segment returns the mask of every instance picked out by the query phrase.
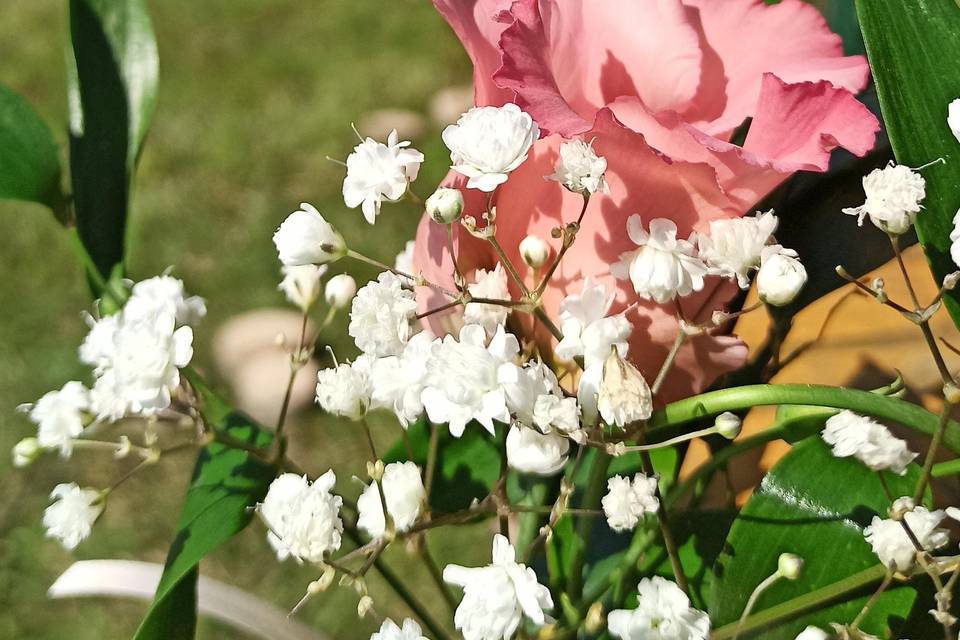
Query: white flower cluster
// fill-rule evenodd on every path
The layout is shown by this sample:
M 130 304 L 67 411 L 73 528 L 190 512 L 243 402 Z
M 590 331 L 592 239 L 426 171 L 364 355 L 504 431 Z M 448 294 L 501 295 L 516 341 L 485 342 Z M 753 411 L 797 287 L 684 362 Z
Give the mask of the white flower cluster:
M 675 583 L 658 576 L 651 578 L 643 578 L 638 585 L 637 608 L 630 610 L 612 610 L 607 617 L 609 632 L 616 638 L 623 640 L 667 639 L 688 640 L 707 640 L 710 630 L 710 621 L 707 614 L 692 607 L 689 598 Z
M 910 229 L 922 207 L 921 202 L 925 196 L 925 180 L 918 172 L 905 166 L 896 164 L 891 161 L 888 166 L 871 171 L 863 180 L 863 186 L 866 196 L 864 204 L 851 208 L 843 208 L 843 213 L 857 216 L 858 224 L 862 226 L 865 217 L 869 217 L 870 221 L 878 228 L 894 236 L 901 235 Z
M 337 477 L 329 470 L 312 483 L 304 476 L 288 473 L 280 475 L 272 482 L 264 499 L 258 506 L 257 511 L 269 530 L 267 538 L 280 560 L 292 557 L 299 562 L 321 563 L 329 552 L 340 549 L 343 526 L 339 513 L 343 499 L 331 493 Z
M 638 473 L 631 479 L 617 475 L 608 479 L 607 493 L 602 499 L 601 504 L 609 526 L 615 531 L 621 532 L 634 529 L 644 515 L 648 513 L 655 514 L 659 509 L 659 501 L 656 495 L 658 478 Z
M 180 383 L 180 369 L 188 365 L 192 357 L 192 325 L 206 314 L 206 306 L 202 298 L 186 295 L 182 281 L 165 274 L 135 283 L 125 282 L 129 296 L 122 308 L 114 314 L 97 319 L 88 316 L 89 331 L 79 349 L 79 360 L 93 369 L 94 383 L 89 389 L 80 381 L 68 381 L 61 389 L 48 392 L 35 403 L 18 406 L 37 427 L 36 437 L 23 439 L 13 449 L 14 466 L 26 466 L 44 451 L 57 450 L 63 458 L 69 458 L 90 425 L 99 422 L 112 422 L 127 417 L 151 417 L 169 407 L 174 393 Z M 48 536 L 59 539 L 66 548 L 73 549 L 89 535 L 93 523 L 104 509 L 106 492 L 70 484 L 59 484 L 51 495 L 55 502 L 45 511 L 44 523 Z M 117 458 L 130 451 L 129 438 L 115 443 L 97 443 L 108 446 L 115 444 Z
M 949 540 L 949 531 L 938 527 L 946 515 L 942 510 L 930 511 L 920 505 L 901 513 L 903 522 L 896 519 L 884 519 L 874 516 L 870 525 L 864 529 L 864 535 L 883 565 L 894 571 L 906 572 L 913 566 L 917 553 L 917 549 L 906 530 L 904 521 L 918 543 L 927 551 L 933 551 L 946 545 Z
M 549 590 L 538 582 L 535 572 L 524 565 L 517 563 L 514 548 L 504 536 L 496 534 L 493 541 L 492 563 L 484 567 L 470 568 L 451 564 L 444 567 L 443 578 L 446 582 L 463 588 L 463 598 L 456 610 L 454 618 L 455 625 L 465 640 L 506 640 L 512 637 L 524 616 L 536 625 L 543 625 L 546 621 L 544 610 L 553 608 L 553 601 Z
M 876 471 L 889 470 L 900 475 L 905 474 L 907 466 L 917 455 L 909 450 L 906 443 L 892 435 L 887 428 L 866 417 L 844 410 L 828 419 L 822 432 L 822 439 L 833 447 L 833 455 L 837 457 L 848 457 L 853 456 L 869 468 Z
M 672 220 L 657 218 L 650 221 L 648 232 L 637 214 L 627 219 L 627 235 L 639 247 L 621 255 L 619 261 L 611 266 L 611 272 L 617 279 L 630 280 L 638 297 L 663 304 L 703 289 L 706 275 L 735 278 L 741 288 L 748 288 L 751 273 L 756 271 L 759 297 L 766 303 L 777 307 L 791 303 L 807 281 L 807 274 L 796 253 L 775 243 L 773 234 L 779 222 L 771 211 L 752 217 L 711 221 L 708 233 L 693 234 L 686 240 L 677 237 L 678 228 Z

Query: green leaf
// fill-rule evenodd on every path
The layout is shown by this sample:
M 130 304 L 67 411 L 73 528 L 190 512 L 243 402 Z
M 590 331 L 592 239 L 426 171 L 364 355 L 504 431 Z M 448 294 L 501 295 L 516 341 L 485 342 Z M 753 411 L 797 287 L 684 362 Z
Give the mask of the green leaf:
M 776 570 L 778 556 L 785 552 L 798 554 L 806 561 L 800 578 L 795 581 L 779 580 L 759 598 L 754 613 L 841 581 L 861 572 L 879 567 L 879 561 L 864 538 L 862 530 L 876 514 L 884 514 L 888 503 L 876 474 L 854 460 L 834 458 L 828 446 L 818 438 L 810 438 L 795 446 L 767 475 L 734 522 L 716 566 L 710 601 L 710 615 L 716 627 L 737 621 L 753 589 Z M 809 624 L 827 628 L 830 622 L 849 622 L 856 616 L 872 591 L 869 587 L 843 596 L 820 608 L 811 610 L 762 630 L 762 635 L 743 633 L 740 638 L 761 637 L 765 640 L 791 640 Z M 881 635 L 907 618 L 917 594 L 908 584 L 885 592 L 860 626 L 864 631 Z M 910 495 L 919 473 L 917 465 L 912 465 L 904 477 L 885 474 L 894 495 Z
M 195 600 L 197 565 L 203 557 L 247 526 L 252 516 L 250 509 L 265 496 L 270 483 L 275 476 L 275 468 L 242 449 L 229 447 L 215 442 L 203 449 L 198 458 L 177 526 L 177 534 L 169 550 L 165 566 L 151 607 L 135 636 L 135 640 L 157 639 L 174 640 L 192 638 L 196 612 L 185 611 L 187 603 Z M 205 401 L 203 417 L 214 430 L 248 446 L 263 448 L 270 444 L 271 436 L 248 418 L 234 411 L 197 380 L 196 376 L 188 373 L 190 379 Z M 175 617 L 193 615 L 194 622 L 176 621 Z
M 108 277 L 114 265 L 123 261 L 125 231 L 132 177 L 137 158 L 146 134 L 155 103 L 158 69 L 157 49 L 145 0 L 70 0 L 70 31 L 72 46 L 67 53 L 68 98 L 70 115 L 70 162 L 73 196 L 79 234 L 102 275 Z
M 955 62 L 960 59 L 960 8 L 954 0 L 912 0 L 908 2 L 892 2 L 888 0 L 856 0 L 856 6 L 888 136 L 898 162 L 916 168 L 939 158 L 946 160 L 922 170 L 926 183 L 926 198 L 916 224 L 918 236 L 937 280 L 957 269 L 949 254 L 952 220 L 960 204 L 960 146 L 946 122 L 948 104 L 960 95 L 960 67 Z M 960 327 L 960 291 L 954 290 L 945 297 L 947 307 L 956 324 Z
M 25 100 L 7 87 L 0 85 L 0 198 L 28 201 L 43 204 L 49 207 L 61 221 L 65 221 L 65 203 L 60 184 L 61 171 L 57 147 L 46 124 Z
M 500 474 L 501 451 L 506 430 L 498 424 L 497 437 L 491 436 L 479 423 L 470 423 L 461 438 L 453 438 L 444 424 L 436 426 L 440 431 L 435 469 L 430 499 L 430 507 L 441 513 L 450 513 L 467 508 L 473 500 L 486 498 Z M 408 428 L 407 435 L 413 455 L 412 460 L 422 467 L 426 466 L 430 435 L 430 428 L 427 419 L 423 418 Z M 410 460 L 406 445 L 401 439 L 382 456 L 385 463 Z

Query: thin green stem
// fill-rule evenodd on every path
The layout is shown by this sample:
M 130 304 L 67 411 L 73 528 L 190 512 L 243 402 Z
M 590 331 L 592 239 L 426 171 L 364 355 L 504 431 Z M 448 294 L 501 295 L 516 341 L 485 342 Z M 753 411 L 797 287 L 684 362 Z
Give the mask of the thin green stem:
M 682 328 L 678 328 L 678 333 L 651 387 L 651 395 L 655 397 L 658 393 L 682 346 L 686 338 L 686 335 Z
M 733 636 L 733 640 L 737 640 L 744 624 L 760 596 L 765 591 L 777 581 L 781 576 L 779 572 L 775 572 L 760 582 L 750 595 L 742 613 L 739 619 Z
M 303 364 L 303 353 L 306 337 L 306 330 L 309 316 L 304 312 L 302 319 L 297 348 L 291 358 L 290 369 L 283 399 L 275 430 L 274 440 L 276 449 L 274 462 L 282 460 L 286 452 L 287 442 L 284 430 L 291 400 L 295 379 Z
M 415 276 L 397 269 L 379 261 L 359 253 L 348 248 L 346 256 L 371 265 L 383 270 L 388 271 L 396 275 L 406 279 L 416 286 L 426 286 L 431 288 L 452 298 L 458 298 L 460 294 L 434 283 L 425 280 L 421 277 Z
M 418 543 L 418 552 L 425 565 L 435 585 L 440 592 L 452 614 L 457 608 L 457 603 L 448 586 L 443 579 L 442 572 L 436 560 L 430 551 L 427 543 L 426 534 L 425 532 Z
M 798 384 L 770 385 L 759 384 L 736 387 L 709 392 L 674 402 L 654 412 L 648 422 L 648 433 L 675 428 L 692 421 L 728 411 L 736 412 L 758 406 L 790 404 L 848 409 L 857 413 L 895 422 L 931 436 L 938 429 L 939 417 L 917 405 L 895 398 L 866 391 L 819 385 L 802 385 Z M 943 436 L 943 444 L 956 453 L 960 453 L 960 424 L 948 419 Z
M 565 254 L 574 243 L 587 207 L 589 203 L 589 193 L 584 192 L 583 194 L 583 204 L 579 215 L 576 222 L 568 225 L 562 229 L 563 241 L 560 249 L 556 257 L 550 266 L 533 293 L 534 299 L 539 299 L 561 262 Z
M 937 452 L 943 439 L 952 406 L 951 403 L 945 400 L 943 405 L 938 423 L 931 440 L 925 457 L 921 475 L 917 483 L 913 496 L 914 503 L 920 504 L 923 498 L 925 490 L 930 481 Z
M 680 561 L 676 543 L 673 535 L 667 506 L 664 502 L 658 482 L 655 488 L 655 494 L 660 504 L 660 508 L 656 516 L 664 546 L 669 558 L 676 583 L 685 593 L 689 594 L 689 586 Z M 655 477 L 655 470 L 648 452 L 642 451 L 640 456 L 644 473 L 651 477 Z
M 892 575 L 888 572 L 884 577 L 877 589 L 870 597 L 856 617 L 855 617 L 850 626 L 854 629 L 858 629 L 863 620 L 879 599 L 882 594 L 890 585 L 892 581 Z
M 497 254 L 500 261 L 525 298 L 529 298 L 530 294 L 529 290 L 510 259 L 508 257 L 494 234 L 489 234 L 488 240 Z
M 425 501 L 429 504 L 435 471 L 439 443 L 440 427 L 437 423 L 430 422 L 430 438 L 428 447 L 425 471 Z

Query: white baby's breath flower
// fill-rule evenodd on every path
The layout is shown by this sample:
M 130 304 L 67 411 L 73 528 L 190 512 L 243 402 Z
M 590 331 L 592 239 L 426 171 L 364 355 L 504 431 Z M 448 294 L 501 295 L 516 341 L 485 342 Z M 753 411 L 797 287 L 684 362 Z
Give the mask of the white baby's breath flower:
M 960 210 L 958 210 L 953 219 L 953 228 L 950 233 L 949 238 L 951 240 L 950 255 L 955 264 L 960 268 Z
M 619 532 L 633 529 L 646 513 L 656 513 L 659 509 L 659 501 L 656 496 L 657 478 L 638 473 L 631 479 L 617 475 L 608 479 L 608 490 L 601 503 L 607 522 L 611 529 Z
M 346 161 L 347 172 L 342 189 L 344 201 L 348 208 L 360 207 L 367 222 L 373 224 L 379 214 L 382 200 L 395 201 L 399 199 L 405 194 L 409 183 L 415 180 L 424 157 L 422 153 L 409 147 L 410 141 L 400 141 L 396 129 L 389 134 L 386 145 L 368 137 L 356 146 Z
M 886 167 L 873 170 L 863 178 L 863 185 L 866 197 L 864 204 L 856 207 L 842 209 L 843 213 L 858 216 L 858 223 L 862 226 L 864 218 L 868 217 L 875 226 L 892 235 L 901 235 L 910 229 L 922 207 L 921 202 L 925 196 L 925 180 L 919 173 L 905 166 L 895 164 L 891 161 Z
M 40 398 L 36 403 L 22 405 L 17 409 L 28 414 L 29 419 L 37 425 L 36 445 L 44 449 L 57 449 L 64 458 L 68 457 L 72 454 L 73 440 L 82 434 L 87 418 L 86 412 L 90 409 L 90 393 L 82 383 L 75 381 L 66 383 L 60 390 L 50 391 Z
M 301 309 L 305 313 L 313 305 L 320 293 L 320 280 L 328 268 L 324 265 L 308 265 L 288 266 L 282 266 L 283 278 L 278 287 L 284 294 L 289 302 Z
M 175 327 L 175 315 L 162 311 L 151 317 L 141 317 L 129 322 L 124 313 L 111 336 L 111 344 L 103 349 L 95 383 L 91 391 L 91 409 L 98 419 L 115 421 L 127 415 L 152 416 L 170 406 L 173 391 L 180 385 L 180 369 L 190 364 L 193 353 L 193 333 L 189 326 Z
M 619 261 L 611 266 L 611 273 L 618 279 L 631 281 L 638 296 L 661 304 L 702 289 L 708 269 L 698 256 L 691 240 L 677 239 L 677 225 L 671 220 L 659 218 L 650 221 L 649 233 L 644 229 L 639 215 L 632 215 L 627 221 L 627 234 L 639 248 L 622 254 Z
M 145 318 L 150 319 L 159 314 L 171 314 L 175 316 L 177 326 L 196 325 L 206 314 L 206 307 L 204 299 L 198 296 L 186 296 L 183 281 L 168 275 L 162 275 L 137 282 L 133 285 L 130 296 L 123 308 L 123 321 L 133 321 Z
M 390 272 L 384 272 L 379 275 L 377 280 L 370 282 L 359 290 L 352 303 L 348 332 L 362 351 L 380 357 L 401 354 L 404 345 L 412 334 L 411 320 L 416 315 L 416 302 L 413 292 L 403 287 L 401 278 Z
M 912 567 L 916 557 L 917 550 L 901 522 L 891 519 L 884 519 L 874 516 L 870 526 L 864 529 L 864 536 L 884 566 L 902 573 L 907 571 Z M 930 551 L 943 547 L 949 540 L 949 532 L 945 529 L 937 528 L 946 514 L 941 510 L 929 511 L 920 505 L 905 513 L 903 517 L 916 539 L 925 550 Z
M 378 632 L 371 635 L 369 640 L 428 640 L 423 634 L 419 625 L 411 619 L 404 619 L 402 623 L 402 627 L 397 625 L 394 621 L 388 618 L 382 624 Z
M 792 303 L 806 283 L 808 276 L 805 268 L 798 258 L 795 251 L 774 244 L 765 248 L 762 254 L 761 265 L 756 279 L 757 283 L 758 295 L 763 302 L 769 305 L 780 307 Z
M 889 470 L 900 475 L 904 475 L 908 464 L 918 455 L 909 450 L 906 443 L 892 435 L 888 429 L 867 417 L 856 414 L 848 410 L 844 410 L 828 419 L 822 432 L 822 437 L 825 442 L 833 447 L 833 455 L 837 457 L 846 457 L 853 456 L 872 470 Z
M 566 463 L 570 447 L 568 439 L 554 432 L 543 433 L 537 429 L 515 425 L 509 429 L 506 440 L 506 452 L 507 462 L 510 467 L 522 473 L 544 476 L 550 476 L 559 472 Z
M 321 562 L 329 552 L 339 550 L 343 528 L 339 513 L 343 499 L 330 493 L 337 479 L 332 471 L 328 471 L 311 483 L 307 477 L 289 473 L 282 474 L 273 480 L 263 501 L 256 510 L 269 529 L 267 539 L 276 552 L 280 561 L 292 556 L 299 562 Z
M 405 245 L 403 251 L 397 254 L 394 265 L 395 270 L 409 275 L 416 275 L 413 259 L 414 252 L 416 244 L 415 240 L 409 240 Z
M 534 426 L 534 411 L 536 403 L 539 397 L 545 395 L 559 396 L 560 389 L 556 376 L 550 368 L 540 362 L 529 361 L 522 367 L 504 367 L 500 377 L 500 382 L 503 386 L 506 394 L 507 405 L 514 418 L 514 422 L 527 426 Z
M 748 288 L 750 283 L 750 273 L 760 266 L 762 250 L 770 241 L 779 221 L 771 210 L 751 217 L 747 217 L 715 220 L 711 221 L 709 234 L 698 235 L 699 255 L 708 266 L 712 274 L 736 279 L 740 287 L 744 289 Z
M 318 380 L 316 390 L 316 399 L 321 408 L 329 413 L 354 420 L 358 420 L 364 416 L 370 405 L 371 386 L 370 373 L 374 359 L 370 354 L 362 354 L 352 363 L 343 363 L 331 368 L 323 369 L 318 372 Z
M 416 464 L 410 461 L 389 463 L 385 467 L 381 483 L 387 505 L 387 510 L 390 515 L 396 532 L 404 532 L 410 529 L 419 517 L 426 495 L 420 470 Z M 374 482 L 367 486 L 358 499 L 357 506 L 359 514 L 357 525 L 373 538 L 380 538 L 384 533 L 385 525 L 379 491 Z
M 829 634 L 817 627 L 811 626 L 807 626 L 794 640 L 829 640 L 830 638 Z
M 553 603 L 549 589 L 538 583 L 535 572 L 524 565 L 516 562 L 514 549 L 503 535 L 495 534 L 493 542 L 492 564 L 483 567 L 471 568 L 451 564 L 444 567 L 443 578 L 447 583 L 462 587 L 464 592 L 463 598 L 456 610 L 454 619 L 455 625 L 465 640 L 510 640 L 525 615 L 534 625 L 542 625 L 547 621 L 543 610 L 553 608 Z
M 350 304 L 357 291 L 357 284 L 353 277 L 348 274 L 342 273 L 332 277 L 327 283 L 324 290 L 325 301 L 331 308 L 338 309 L 344 308 Z
M 623 428 L 630 423 L 649 418 L 652 412 L 652 404 L 651 391 L 639 370 L 620 356 L 616 349 L 611 349 L 610 353 L 603 365 L 603 375 L 596 404 L 600 414 L 606 423 Z
M 632 325 L 623 313 L 608 315 L 615 297 L 613 293 L 608 294 L 603 284 L 593 284 L 588 277 L 584 281 L 580 294 L 569 294 L 561 303 L 559 310 L 559 316 L 563 338 L 556 346 L 555 353 L 559 357 L 569 361 L 581 355 L 587 368 L 602 364 L 610 353 L 611 347 L 615 347 L 622 357 L 627 355 L 627 340 L 632 330 Z
M 533 425 L 544 433 L 556 430 L 566 434 L 570 434 L 580 429 L 580 409 L 576 399 L 553 394 L 544 394 L 538 396 L 535 401 L 532 414 Z
M 707 640 L 710 630 L 710 620 L 707 614 L 692 607 L 688 597 L 675 583 L 658 576 L 643 578 L 638 585 L 637 608 L 630 610 L 612 610 L 608 616 L 608 631 L 618 640 Z
M 113 356 L 115 349 L 115 343 L 114 338 L 121 321 L 122 313 L 117 313 L 97 319 L 87 314 L 85 320 L 90 328 L 79 348 L 79 360 L 83 363 L 93 367 L 96 373 L 108 365 Z
M 490 106 L 472 108 L 462 115 L 456 123 L 445 128 L 442 134 L 442 139 L 451 152 L 452 169 L 468 178 L 467 187 L 490 192 L 506 181 L 509 173 L 519 167 L 526 158 L 530 148 L 539 136 L 539 129 L 530 116 L 514 104 L 509 103 L 500 107 Z
M 434 423 L 447 423 L 453 437 L 461 437 L 468 422 L 475 419 L 491 434 L 495 432 L 493 421 L 510 422 L 510 416 L 502 383 L 503 378 L 512 378 L 516 366 L 513 361 L 519 352 L 519 344 L 515 336 L 506 333 L 501 325 L 487 345 L 484 329 L 477 325 L 466 325 L 460 331 L 459 340 L 449 335 L 433 343 L 426 367 L 425 386 L 421 396 L 427 414 Z
M 585 194 L 606 193 L 608 189 L 604 179 L 604 174 L 607 168 L 607 162 L 605 158 L 596 154 L 591 144 L 579 139 L 572 139 L 561 143 L 558 152 L 558 160 L 554 174 L 546 178 L 557 181 L 572 192 Z
M 481 269 L 477 270 L 474 276 L 474 283 L 467 286 L 469 292 L 472 296 L 489 299 L 506 300 L 510 298 L 507 280 L 507 275 L 501 264 L 497 263 L 494 269 L 489 271 Z M 496 332 L 497 328 L 505 323 L 510 309 L 506 306 L 472 302 L 464 305 L 463 320 L 465 324 L 476 324 L 483 327 L 489 336 Z
M 54 502 L 44 510 L 43 521 L 47 537 L 58 539 L 64 548 L 71 550 L 90 535 L 93 525 L 104 509 L 103 493 L 91 488 L 81 488 L 75 483 L 63 483 L 57 485 L 49 495 Z
M 956 139 L 960 142 L 960 98 L 957 98 L 948 104 L 948 111 L 947 124 Z
M 279 258 L 284 265 L 291 266 L 310 264 L 324 264 L 335 261 L 346 254 L 346 245 L 342 237 L 325 219 L 316 208 L 308 203 L 301 203 L 301 209 L 290 214 L 283 222 L 273 236 L 273 241 L 277 249 Z
M 22 438 L 11 450 L 13 467 L 22 468 L 31 465 L 43 451 L 42 447 L 39 444 L 37 438 L 34 437 Z
M 464 197 L 459 189 L 444 187 L 440 187 L 432 194 L 427 199 L 424 204 L 425 210 L 432 220 L 438 224 L 451 224 L 460 218 L 464 207 Z
M 405 428 L 418 419 L 424 411 L 421 395 L 424 387 L 424 379 L 427 372 L 427 362 L 430 356 L 432 345 L 436 339 L 430 331 L 423 331 L 413 336 L 407 343 L 399 356 L 390 356 L 377 359 L 373 364 L 370 372 L 371 390 L 371 408 L 386 409 L 393 411 L 401 425 Z

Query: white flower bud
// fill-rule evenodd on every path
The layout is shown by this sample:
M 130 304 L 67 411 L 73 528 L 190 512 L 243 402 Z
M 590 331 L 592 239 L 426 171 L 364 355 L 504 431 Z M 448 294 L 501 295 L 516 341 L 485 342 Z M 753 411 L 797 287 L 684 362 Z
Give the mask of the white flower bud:
M 464 206 L 464 201 L 462 193 L 457 189 L 440 187 L 425 201 L 425 208 L 432 220 L 439 224 L 450 224 L 456 221 L 461 216 Z
M 756 279 L 760 299 L 768 305 L 780 307 L 791 303 L 799 293 L 807 281 L 807 273 L 802 263 L 792 254 L 782 251 L 764 257 Z
M 723 412 L 715 419 L 715 428 L 717 433 L 730 440 L 734 439 L 741 433 L 742 422 L 740 418 L 731 412 Z
M 954 272 L 947 274 L 944 278 L 942 282 L 942 288 L 945 290 L 953 290 L 960 281 L 960 271 L 954 271 Z
M 789 553 L 784 553 L 779 556 L 777 573 L 782 577 L 792 580 L 796 580 L 800 575 L 804 562 L 803 558 L 795 554 Z
M 906 496 L 895 499 L 887 511 L 891 519 L 901 521 L 906 513 L 915 510 L 916 505 L 912 498 Z
M 294 266 L 283 266 L 282 271 L 284 276 L 278 288 L 283 292 L 288 300 L 305 312 L 313 305 L 319 295 L 320 289 L 320 279 L 328 267 L 309 264 Z
M 273 236 L 273 241 L 277 249 L 280 261 L 285 265 L 290 266 L 313 264 L 323 264 L 332 262 L 344 256 L 347 250 L 344 239 L 324 218 L 317 209 L 308 203 L 301 203 L 301 209 L 290 214 L 280 226 Z
M 546 263 L 550 255 L 551 249 L 548 243 L 536 235 L 528 235 L 520 242 L 519 247 L 520 254 L 525 264 L 534 269 L 538 269 Z
M 616 348 L 611 348 L 611 352 L 603 364 L 603 375 L 597 405 L 599 412 L 606 423 L 622 427 L 633 422 L 649 418 L 652 412 L 652 402 L 650 389 L 639 370 L 620 356 Z
M 353 277 L 347 274 L 339 274 L 332 277 L 326 284 L 324 293 L 325 299 L 328 305 L 334 308 L 339 309 L 347 307 L 351 302 L 357 291 L 357 284 Z
M 365 595 L 360 598 L 357 608 L 357 613 L 359 617 L 364 618 L 373 606 L 373 599 L 369 595 Z
M 19 441 L 12 449 L 13 465 L 18 468 L 26 467 L 32 463 L 41 454 L 42 450 L 36 437 L 28 437 Z

